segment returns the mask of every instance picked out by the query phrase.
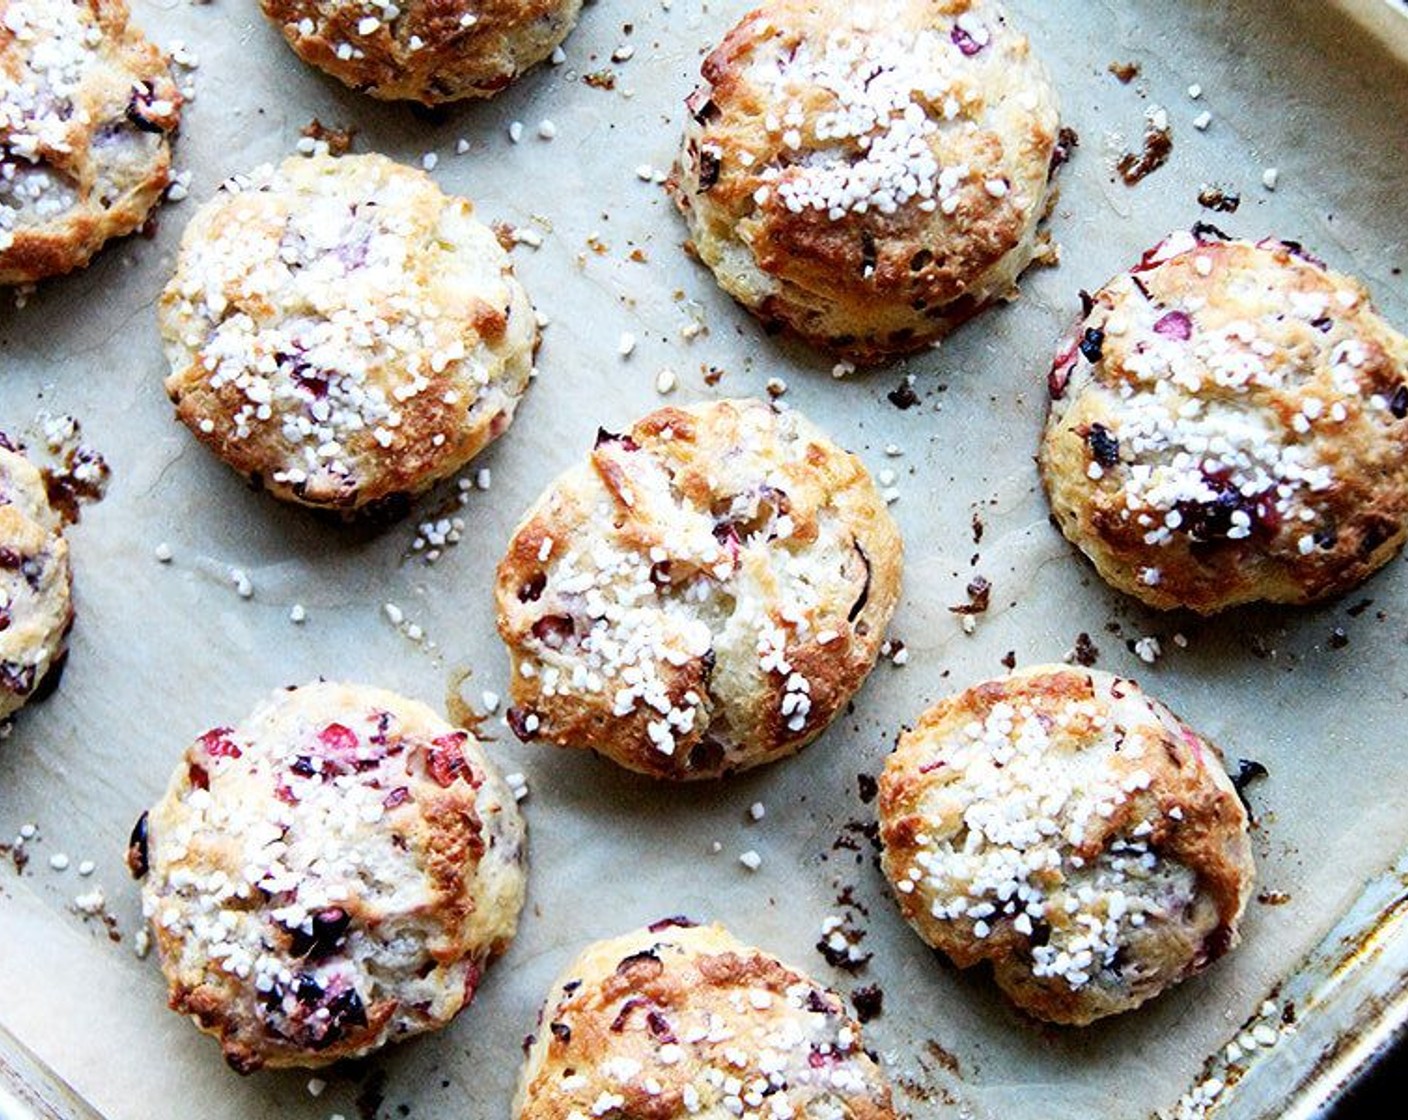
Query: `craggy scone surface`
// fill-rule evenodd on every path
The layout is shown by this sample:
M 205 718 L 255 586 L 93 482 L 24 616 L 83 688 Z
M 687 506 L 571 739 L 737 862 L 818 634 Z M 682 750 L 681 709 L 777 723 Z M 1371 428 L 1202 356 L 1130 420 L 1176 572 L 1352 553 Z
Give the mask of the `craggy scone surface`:
M 42 474 L 0 433 L 0 720 L 22 707 L 49 674 L 61 663 L 73 618 L 69 556 L 61 519 L 51 506 Z
M 513 938 L 524 897 L 524 826 L 512 795 L 475 739 L 420 704 L 383 690 L 346 684 L 321 683 L 277 693 L 238 726 L 211 728 L 188 748 L 163 799 L 139 821 L 128 857 L 133 872 L 143 878 L 143 905 L 170 988 L 170 1005 L 219 1038 L 227 1061 L 242 1073 L 264 1066 L 316 1066 L 367 1053 L 385 1043 L 446 1025 L 472 998 L 486 966 Z
M 531 373 L 537 330 L 532 306 L 495 234 L 475 219 L 469 201 L 445 195 L 426 174 L 375 155 L 298 157 L 233 178 L 197 213 L 184 234 L 174 276 L 160 298 L 159 314 L 171 372 L 165 384 L 180 419 L 225 461 L 281 498 L 315 506 L 351 509 L 415 494 L 457 470 L 508 427 Z
M 1058 133 L 1056 98 L 1044 71 L 999 4 L 986 0 L 769 0 L 737 24 L 702 64 L 703 83 L 690 97 L 674 196 L 690 227 L 693 249 L 728 292 L 768 323 L 784 325 L 815 344 L 862 362 L 914 349 L 942 335 L 989 301 L 1012 296 L 1017 278 L 1042 247 L 1037 225 L 1047 212 Z
M 260 0 L 261 8 L 303 60 L 359 90 L 384 99 L 407 99 L 429 104 L 491 96 L 508 86 L 520 73 L 544 59 L 564 40 L 576 23 L 583 0 L 285 0 Z
M 1301 603 L 1343 593 L 1390 560 L 1408 535 L 1408 340 L 1377 315 L 1364 288 L 1289 243 L 1226 241 L 1204 228 L 1171 236 L 1095 294 L 1057 356 L 1050 378 L 1051 408 L 1039 462 L 1059 526 L 1112 585 L 1158 608 L 1187 607 L 1206 614 L 1255 600 Z
M 181 100 L 164 54 L 130 24 L 124 0 L 0 0 L 0 284 L 26 284 L 85 266 L 105 241 L 137 230 L 157 202 L 170 179 L 170 140 L 179 123 Z
M 788 756 L 816 737 L 855 692 L 873 665 L 899 593 L 902 548 L 897 529 L 864 466 L 799 415 L 753 400 L 724 401 L 655 411 L 621 434 L 602 431 L 588 463 L 564 473 L 524 516 L 499 567 L 496 591 L 500 632 L 513 656 L 511 724 L 522 737 L 596 750 L 632 770 L 673 779 L 709 778 Z
M 864 1050 L 859 1026 L 849 1015 L 841 998 L 763 951 L 741 944 L 721 926 L 692 927 L 682 919 L 669 919 L 645 929 L 589 946 L 567 969 L 548 996 L 523 1069 L 513 1113 L 514 1120 L 571 1120 L 586 1116 L 625 1116 L 672 1120 L 896 1120 L 889 1088 L 877 1064 Z
M 903 736 L 880 777 L 879 809 L 884 869 L 904 915 L 921 937 L 964 968 L 990 961 L 996 981 L 1017 1005 L 1040 1019 L 1078 1025 L 1138 1006 L 1171 984 L 1201 970 L 1235 944 L 1254 875 L 1246 814 L 1214 748 L 1130 680 L 1099 671 L 1040 665 L 969 689 L 934 706 Z

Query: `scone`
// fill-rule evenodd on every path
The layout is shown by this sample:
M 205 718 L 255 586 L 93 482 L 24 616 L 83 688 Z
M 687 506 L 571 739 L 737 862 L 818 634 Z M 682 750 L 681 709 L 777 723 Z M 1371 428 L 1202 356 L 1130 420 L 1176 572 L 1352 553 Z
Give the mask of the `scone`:
M 129 234 L 142 225 L 170 181 L 171 138 L 179 124 L 181 100 L 164 54 L 130 24 L 125 0 L 8 0 L 0 10 L 0 284 L 24 284 L 84 267 L 107 240 Z
M 43 475 L 0 433 L 0 720 L 8 717 L 24 705 L 49 675 L 62 665 L 73 617 L 69 556 L 61 519 L 50 504 Z
M 347 511 L 408 498 L 456 471 L 508 427 L 529 380 L 538 333 L 533 308 L 494 232 L 476 220 L 470 202 L 444 194 L 428 175 L 376 155 L 297 158 L 229 180 L 193 219 L 184 234 L 174 276 L 160 298 L 159 315 L 171 372 L 165 384 L 180 419 L 223 460 L 281 499 Z
M 518 75 L 549 56 L 575 26 L 583 0 L 478 0 L 446 3 L 419 0 L 259 0 L 265 14 L 281 31 L 300 58 L 349 86 L 378 98 L 413 100 L 429 105 L 469 98 L 488 98 L 508 86 Z
M 885 871 L 904 915 L 924 940 L 964 968 L 988 961 L 998 984 L 1018 1006 L 1039 1019 L 1077 1026 L 1130 1009 L 1205 967 L 1234 945 L 1254 876 L 1247 815 L 1214 747 L 1131 681 L 1098 671 L 1059 666 L 1040 666 L 981 685 L 934 705 L 900 741 L 881 774 L 878 806 Z
M 1044 69 L 998 3 L 988 0 L 768 0 L 734 27 L 702 64 L 703 82 L 687 100 L 686 132 L 671 191 L 692 233 L 692 251 L 713 271 L 721 286 L 768 325 L 786 328 L 813 344 L 858 362 L 874 362 L 933 342 L 992 301 L 1014 297 L 1017 278 L 1048 245 L 1039 224 L 1050 208 L 1058 139 L 1057 101 Z
M 890 1089 L 876 1062 L 864 1050 L 859 1026 L 847 1013 L 841 998 L 767 953 L 740 943 L 719 925 L 696 927 L 679 917 L 588 947 L 567 969 L 548 996 L 521 1075 L 513 1112 L 514 1120 L 576 1120 L 583 1117 L 648 1117 L 652 1120 L 786 1120 L 896 1120 Z
M 349 684 L 321 683 L 277 693 L 238 726 L 212 728 L 190 745 L 162 800 L 138 821 L 127 859 L 142 883 L 143 904 L 169 986 L 170 1005 L 220 1040 L 227 1062 L 241 1073 L 263 1067 L 318 1066 L 367 1053 L 389 1042 L 444 1026 L 473 998 L 486 966 L 512 940 L 524 897 L 524 826 L 512 795 L 472 735 L 450 725 L 424 705 L 382 690 Z
M 512 728 L 523 738 L 595 750 L 632 770 L 670 780 L 716 777 L 788 756 L 814 739 L 849 700 L 874 664 L 899 592 L 902 549 L 898 531 L 864 466 L 793 411 L 780 412 L 756 400 L 726 401 L 655 411 L 619 435 L 602 430 L 588 462 L 561 475 L 519 524 L 497 573 L 498 625 L 512 658 Z
M 1408 532 L 1408 340 L 1377 315 L 1364 288 L 1289 243 L 1226 241 L 1204 226 L 1173 235 L 1085 302 L 1084 312 L 1060 350 L 1049 378 L 1051 409 L 1040 454 L 1041 471 L 1057 523 L 1111 585 L 1159 609 L 1186 607 L 1205 615 L 1251 601 L 1302 603 L 1342 594 L 1382 566 L 1401 548 Z

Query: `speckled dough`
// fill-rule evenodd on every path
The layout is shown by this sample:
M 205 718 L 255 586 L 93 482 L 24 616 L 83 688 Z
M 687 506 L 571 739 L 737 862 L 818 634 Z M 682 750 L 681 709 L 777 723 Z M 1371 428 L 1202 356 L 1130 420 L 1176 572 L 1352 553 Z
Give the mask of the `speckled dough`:
M 1057 101 L 1044 70 L 999 4 L 986 0 L 769 0 L 735 26 L 702 65 L 703 83 L 688 100 L 684 143 L 671 190 L 691 230 L 693 251 L 713 270 L 721 286 L 769 325 L 782 325 L 816 345 L 858 362 L 872 362 L 931 343 L 993 300 L 1013 298 L 1019 274 L 1050 247 L 1038 226 L 1053 201 L 1051 177 L 1059 158 Z
M 129 12 L 124 0 L 0 0 L 0 284 L 27 284 L 85 266 L 105 242 L 138 229 L 157 202 L 170 179 L 170 140 L 179 123 L 181 101 L 164 54 L 128 22 Z
M 1288 243 L 1224 241 L 1202 227 L 1193 234 L 1175 234 L 1147 253 L 1142 263 L 1098 291 L 1060 350 L 1050 376 L 1051 409 L 1039 460 L 1056 521 L 1111 585 L 1157 608 L 1187 607 L 1205 615 L 1251 601 L 1303 603 L 1344 593 L 1390 560 L 1408 536 L 1408 340 L 1378 317 L 1364 288 Z
M 506 87 L 524 71 L 549 56 L 575 26 L 583 0 L 281 0 L 260 0 L 262 9 L 304 61 L 377 98 L 414 100 L 429 104 L 492 96 Z
M 1133 1008 L 1206 966 L 1234 945 L 1254 876 L 1246 813 L 1214 747 L 1130 681 L 1102 672 L 1061 666 L 1038 666 L 939 702 L 902 736 L 880 779 L 879 810 L 884 867 L 905 917 L 924 940 L 966 968 L 988 960 L 998 984 L 1018 1006 L 1042 1020 L 1078 1025 Z
M 633 770 L 672 780 L 714 777 L 786 757 L 812 741 L 845 705 L 872 667 L 899 594 L 902 548 L 898 532 L 863 465 L 793 411 L 780 412 L 757 400 L 726 401 L 655 411 L 619 435 L 602 431 L 589 463 L 564 473 L 538 501 L 518 527 L 497 573 L 498 622 L 513 659 L 511 723 L 520 737 L 594 749 Z
M 455 472 L 508 427 L 530 377 L 537 335 L 534 311 L 494 233 L 475 219 L 469 201 L 444 195 L 427 175 L 376 155 L 298 158 L 233 179 L 193 219 L 184 235 L 174 277 L 162 295 L 159 311 L 171 373 L 165 384 L 182 422 L 229 464 L 287 501 L 346 510 L 407 498 Z
M 170 1005 L 220 1039 L 226 1060 L 241 1073 L 268 1066 L 321 1066 L 448 1023 L 472 998 L 486 966 L 512 939 L 524 897 L 524 826 L 512 796 L 472 734 L 452 727 L 424 705 L 376 688 L 320 683 L 277 693 L 236 728 L 214 727 L 189 747 L 163 799 L 138 824 L 128 858 L 135 875 L 143 876 L 143 903 L 170 988 Z
M 840 997 L 763 951 L 741 944 L 720 926 L 690 927 L 670 918 L 645 929 L 589 946 L 566 970 L 549 995 L 524 1066 L 512 1114 L 515 1120 L 572 1120 L 589 1116 L 692 1120 L 896 1120 L 889 1087 L 876 1062 L 864 1050 L 859 1025 L 850 1018 Z
M 49 503 L 45 483 L 39 471 L 0 435 L 0 719 L 6 718 L 24 705 L 48 675 L 62 663 L 73 618 L 68 547 L 62 531 L 62 521 Z

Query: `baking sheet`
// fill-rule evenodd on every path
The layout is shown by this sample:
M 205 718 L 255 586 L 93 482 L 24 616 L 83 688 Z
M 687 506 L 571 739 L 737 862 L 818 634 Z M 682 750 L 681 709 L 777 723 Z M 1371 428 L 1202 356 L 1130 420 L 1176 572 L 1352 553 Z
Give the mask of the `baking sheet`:
M 37 824 L 25 874 L 0 865 L 0 1027 L 105 1117 L 352 1117 L 381 1097 L 381 1115 L 503 1117 L 527 1034 L 551 977 L 584 943 L 673 912 L 715 919 L 842 989 L 878 983 L 885 1013 L 866 1028 L 913 1116 L 1140 1116 L 1175 1110 L 1205 1067 L 1408 839 L 1401 719 L 1407 686 L 1408 577 L 1401 559 L 1345 601 L 1305 611 L 1249 610 L 1211 622 L 1153 615 L 1108 592 L 1048 524 L 1033 465 L 1049 354 L 1084 288 L 1094 288 L 1169 229 L 1192 223 L 1204 181 L 1241 191 L 1240 212 L 1213 218 L 1233 235 L 1294 237 L 1367 280 L 1389 318 L 1408 326 L 1402 188 L 1408 177 L 1408 84 L 1393 56 L 1331 6 L 1310 0 L 1208 4 L 1010 0 L 1052 69 L 1080 143 L 1052 225 L 1064 263 L 1028 276 L 1020 304 L 982 316 L 936 352 L 838 383 L 827 359 L 768 338 L 678 251 L 684 231 L 649 171 L 668 168 L 699 56 L 748 5 L 745 0 L 589 4 L 559 66 L 541 69 L 495 101 L 430 118 L 361 98 L 302 66 L 245 0 L 201 6 L 132 0 L 137 19 L 167 47 L 184 40 L 201 58 L 176 164 L 192 172 L 191 201 L 163 208 L 156 237 L 113 246 L 88 270 L 0 308 L 0 427 L 21 432 L 41 413 L 75 415 L 114 468 L 109 493 L 71 533 L 79 614 L 69 667 L 57 695 L 21 714 L 0 750 L 0 839 Z M 882 663 L 848 715 L 797 759 L 714 787 L 662 789 L 588 757 L 520 745 L 502 728 L 492 753 L 528 778 L 532 873 L 520 938 L 451 1029 L 330 1074 L 316 1099 L 298 1072 L 240 1078 L 222 1066 L 215 1045 L 166 1009 L 158 967 L 132 952 L 140 905 L 121 861 L 129 825 L 158 795 L 183 744 L 210 724 L 238 719 L 272 688 L 322 675 L 373 681 L 440 705 L 452 677 L 471 669 L 466 698 L 506 690 L 506 658 L 493 633 L 491 572 L 519 514 L 551 477 L 586 453 L 598 425 L 616 428 L 664 401 L 762 393 L 770 376 L 786 381 L 785 397 L 896 482 L 908 556 L 905 594 L 891 630 L 910 652 L 904 668 Z M 336 526 L 251 492 L 170 418 L 153 308 L 184 223 L 224 176 L 288 154 L 312 117 L 358 129 L 355 146 L 415 162 L 434 151 L 439 182 L 476 200 L 482 217 L 536 231 L 543 245 L 515 250 L 518 271 L 548 318 L 539 376 L 509 434 L 474 465 L 492 470 L 491 488 L 469 492 L 463 540 L 430 566 L 411 551 L 417 525 L 439 502 L 380 534 Z M 1242 949 L 1142 1011 L 1081 1032 L 1041 1029 L 1014 1014 L 984 979 L 942 966 L 900 922 L 853 822 L 870 821 L 856 775 L 876 772 L 899 727 L 944 693 L 1017 664 L 1060 659 L 1083 630 L 1097 643 L 1102 668 L 1134 675 L 1235 757 L 1258 758 L 1271 775 L 1253 788 L 1261 887 L 1279 904 L 1251 903 Z M 1168 109 L 1176 140 L 1171 163 L 1133 190 L 1113 181 L 1108 166 L 1156 103 Z M 849 916 L 875 957 L 855 978 L 829 967 L 813 948 L 829 915 Z M 993 581 L 992 607 L 969 637 L 951 612 L 975 573 Z M 101 886 L 121 940 L 71 905 Z M 910 374 L 922 404 L 901 412 L 885 396 Z M 1147 666 L 1124 643 L 1158 635 L 1164 656 Z M 1110 61 L 1138 61 L 1143 74 L 1127 87 L 1105 72 Z M 667 366 L 680 383 L 667 399 L 654 386 Z M 250 600 L 235 593 L 234 568 L 254 584 Z M 617 354 L 622 331 L 639 340 L 629 359 Z M 1281 172 L 1275 193 L 1260 185 L 1266 166 Z M 763 857 L 756 873 L 736 861 L 748 849 Z

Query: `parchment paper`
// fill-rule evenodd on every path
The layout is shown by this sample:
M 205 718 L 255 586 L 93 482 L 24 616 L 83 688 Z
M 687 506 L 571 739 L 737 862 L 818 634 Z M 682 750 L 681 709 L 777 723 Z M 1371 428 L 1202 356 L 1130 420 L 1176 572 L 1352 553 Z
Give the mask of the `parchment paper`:
M 57 695 L 21 714 L 0 750 L 0 840 L 36 823 L 26 874 L 0 866 L 0 1022 L 110 1118 L 354 1116 L 356 1095 L 384 1079 L 382 1116 L 504 1117 L 526 1035 L 551 976 L 586 942 L 674 912 L 714 919 L 843 989 L 880 984 L 885 1011 L 866 1028 L 914 1116 L 1140 1116 L 1172 1106 L 1198 1069 L 1408 838 L 1403 733 L 1408 576 L 1401 559 L 1347 600 L 1307 611 L 1247 610 L 1213 622 L 1151 615 L 1108 591 L 1048 523 L 1033 463 L 1050 352 L 1078 301 L 1167 231 L 1200 218 L 1196 192 L 1207 181 L 1242 192 L 1239 213 L 1209 216 L 1234 235 L 1294 237 L 1367 280 L 1388 317 L 1408 326 L 1403 185 L 1408 179 L 1408 86 L 1390 55 L 1328 5 L 1309 0 L 1207 4 L 1011 0 L 1054 72 L 1080 143 L 1053 224 L 1064 263 L 1028 276 L 1020 303 L 982 316 L 937 351 L 869 375 L 834 381 L 829 360 L 768 338 L 679 251 L 684 229 L 647 170 L 668 167 L 699 56 L 746 7 L 746 0 L 589 4 L 562 66 L 542 68 L 492 103 L 453 109 L 438 122 L 357 96 L 299 64 L 248 0 L 200 6 L 132 0 L 137 19 L 166 46 L 183 39 L 201 58 L 177 162 L 193 172 L 190 201 L 162 208 L 156 237 L 112 246 L 85 273 L 43 285 L 22 310 L 0 307 L 0 427 L 21 432 L 39 412 L 75 415 L 115 472 L 109 493 L 71 533 L 79 606 L 70 664 Z M 879 469 L 895 470 L 908 557 L 905 594 L 892 629 L 910 651 L 903 669 L 882 662 L 848 716 L 799 758 L 717 786 L 674 790 L 634 779 L 591 757 L 519 745 L 501 726 L 492 753 L 528 778 L 533 876 L 519 939 L 453 1028 L 332 1074 L 318 1099 L 298 1073 L 239 1077 L 223 1067 L 215 1046 L 167 1009 L 156 963 L 133 955 L 140 908 L 121 861 L 130 824 L 158 795 L 183 744 L 210 724 L 237 720 L 272 688 L 325 674 L 383 684 L 440 705 L 453 674 L 472 669 L 466 697 L 507 690 L 489 592 L 494 566 L 517 516 L 552 477 L 586 453 L 598 424 L 616 428 L 665 401 L 762 393 L 770 376 L 786 380 L 785 397 Z M 381 534 L 341 528 L 251 492 L 172 420 L 152 307 L 186 220 L 225 176 L 289 153 L 310 118 L 357 129 L 356 146 L 411 161 L 438 152 L 437 180 L 477 201 L 482 217 L 537 230 L 543 246 L 515 250 L 518 271 L 549 318 L 537 379 L 510 433 L 480 460 L 493 485 L 469 493 L 463 541 L 431 565 L 407 555 L 417 527 L 454 485 Z M 985 979 L 941 965 L 900 922 L 853 822 L 871 820 L 856 775 L 876 772 L 899 727 L 944 693 L 1018 664 L 1060 659 L 1084 630 L 1100 649 L 1099 666 L 1136 676 L 1227 751 L 1265 763 L 1271 776 L 1252 788 L 1262 887 L 1289 900 L 1250 906 L 1242 949 L 1142 1011 L 1082 1032 L 1041 1029 L 1013 1014 Z M 1150 104 L 1166 106 L 1176 135 L 1171 163 L 1133 190 L 1111 181 L 1110 157 L 1139 137 Z M 812 947 L 849 886 L 873 961 L 855 978 L 830 968 Z M 992 607 L 968 637 L 951 611 L 976 573 L 993 581 Z M 122 940 L 70 904 L 101 885 Z M 389 601 L 436 644 L 428 652 L 390 624 Z M 922 404 L 901 412 L 885 396 L 909 374 Z M 1165 655 L 1146 666 L 1124 642 L 1157 634 Z M 1105 70 L 1110 62 L 1138 61 L 1143 76 L 1122 86 Z M 230 568 L 247 572 L 254 597 L 237 596 Z M 667 399 L 654 386 L 666 366 L 680 383 Z M 628 360 L 617 355 L 622 331 L 639 339 Z M 764 862 L 751 873 L 736 858 L 751 848 Z M 1274 194 L 1260 184 L 1266 166 L 1281 171 Z M 612 72 L 614 91 L 581 79 Z

